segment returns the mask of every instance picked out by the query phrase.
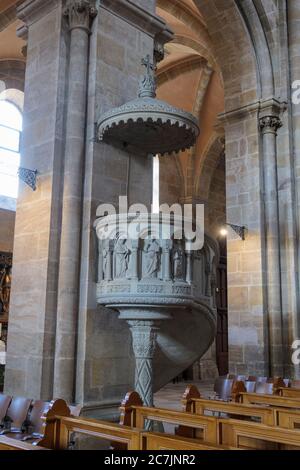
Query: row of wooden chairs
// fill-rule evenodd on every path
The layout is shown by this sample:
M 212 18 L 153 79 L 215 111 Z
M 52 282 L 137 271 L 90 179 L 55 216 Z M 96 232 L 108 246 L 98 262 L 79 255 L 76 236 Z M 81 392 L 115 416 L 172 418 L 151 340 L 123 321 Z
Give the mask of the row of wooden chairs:
M 7 437 L 14 438 L 25 441 L 33 441 L 41 435 L 41 429 L 43 425 L 41 418 L 44 413 L 49 407 L 50 403 L 39 400 L 33 402 L 31 399 L 20 397 L 12 397 L 2 394 L 0 397 L 0 420 L 1 426 L 0 435 L 6 435 Z
M 217 378 L 215 382 L 214 387 L 215 398 L 218 398 L 222 400 L 229 400 L 232 394 L 232 390 L 234 386 L 237 382 L 242 382 L 245 388 L 248 393 L 269 394 L 274 394 L 278 393 L 279 389 L 285 389 L 290 391 L 281 393 L 286 393 L 286 396 L 292 396 L 295 390 L 300 390 L 298 386 L 297 388 L 298 381 L 292 381 L 278 377 L 269 379 L 260 377 L 256 382 L 253 376 L 248 377 L 244 376 L 232 376 L 230 377 L 221 377 Z M 260 379 L 267 379 L 265 380 L 258 380 Z
M 225 376 L 223 376 L 219 378 L 232 379 L 236 381 L 250 382 L 263 383 L 272 383 L 278 379 L 278 377 L 257 376 L 251 375 L 242 375 L 228 374 Z M 282 378 L 282 379 L 284 383 L 285 387 L 297 388 L 300 389 L 300 380 L 295 380 L 288 378 Z
M 50 402 L 39 400 L 34 400 L 22 397 L 12 397 L 4 394 L 0 394 L 0 436 L 5 436 L 9 439 L 13 438 L 21 441 L 30 443 L 34 445 L 40 440 L 43 435 L 43 429 L 44 425 L 43 416 L 49 411 L 52 402 Z M 79 407 L 71 407 L 72 413 L 77 416 L 80 412 Z

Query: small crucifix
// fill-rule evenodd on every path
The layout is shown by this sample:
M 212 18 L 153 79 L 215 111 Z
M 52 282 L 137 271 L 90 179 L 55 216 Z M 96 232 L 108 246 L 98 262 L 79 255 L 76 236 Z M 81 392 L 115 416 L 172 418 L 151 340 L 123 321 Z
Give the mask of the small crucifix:
M 154 73 L 157 69 L 155 65 L 151 62 L 150 55 L 148 54 L 145 59 L 144 57 L 141 62 L 147 69 L 147 75 L 151 76 L 153 71 Z

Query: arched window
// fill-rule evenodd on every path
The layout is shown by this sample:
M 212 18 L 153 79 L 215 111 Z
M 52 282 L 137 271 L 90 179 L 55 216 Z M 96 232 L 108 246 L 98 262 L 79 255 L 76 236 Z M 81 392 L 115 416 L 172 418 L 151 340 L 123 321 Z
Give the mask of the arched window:
M 0 196 L 4 196 L 12 198 L 17 198 L 18 192 L 18 178 L 17 174 L 20 163 L 20 137 L 22 129 L 22 115 L 15 105 L 7 101 L 0 101 Z

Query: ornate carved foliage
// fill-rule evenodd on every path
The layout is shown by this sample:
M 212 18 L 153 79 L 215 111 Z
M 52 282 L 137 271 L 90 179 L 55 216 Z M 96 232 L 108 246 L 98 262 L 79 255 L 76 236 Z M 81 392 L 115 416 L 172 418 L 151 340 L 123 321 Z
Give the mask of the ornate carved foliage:
M 67 19 L 69 24 L 69 29 L 71 30 L 75 28 L 81 28 L 86 30 L 90 32 L 91 23 L 93 19 L 97 14 L 97 10 L 95 6 L 95 1 L 91 0 L 68 0 L 66 6 L 64 10 L 64 15 Z
M 265 116 L 261 118 L 260 118 L 259 122 L 260 128 L 262 133 L 270 132 L 277 133 L 278 129 L 282 127 L 282 123 L 281 119 L 277 116 Z

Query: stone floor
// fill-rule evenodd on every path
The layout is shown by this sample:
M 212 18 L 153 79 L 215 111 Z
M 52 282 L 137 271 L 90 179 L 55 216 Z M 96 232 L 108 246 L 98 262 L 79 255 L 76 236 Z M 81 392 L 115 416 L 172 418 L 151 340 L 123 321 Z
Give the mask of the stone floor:
M 154 403 L 155 407 L 166 408 L 170 409 L 181 410 L 181 399 L 185 390 L 188 385 L 194 384 L 198 389 L 202 396 L 207 397 L 213 392 L 214 383 L 205 381 L 206 382 L 180 382 L 175 384 L 171 383 L 168 384 L 158 392 L 154 395 Z
M 202 397 L 208 397 L 212 394 L 213 390 L 214 382 L 189 382 L 181 382 L 174 384 L 171 382 L 154 395 L 154 403 L 155 407 L 160 408 L 172 409 L 181 411 L 181 400 L 185 390 L 188 385 L 194 384 L 198 389 Z M 158 432 L 165 432 L 169 434 L 175 434 L 175 426 L 171 424 L 165 423 L 163 425 L 156 423 L 154 425 L 154 430 Z

